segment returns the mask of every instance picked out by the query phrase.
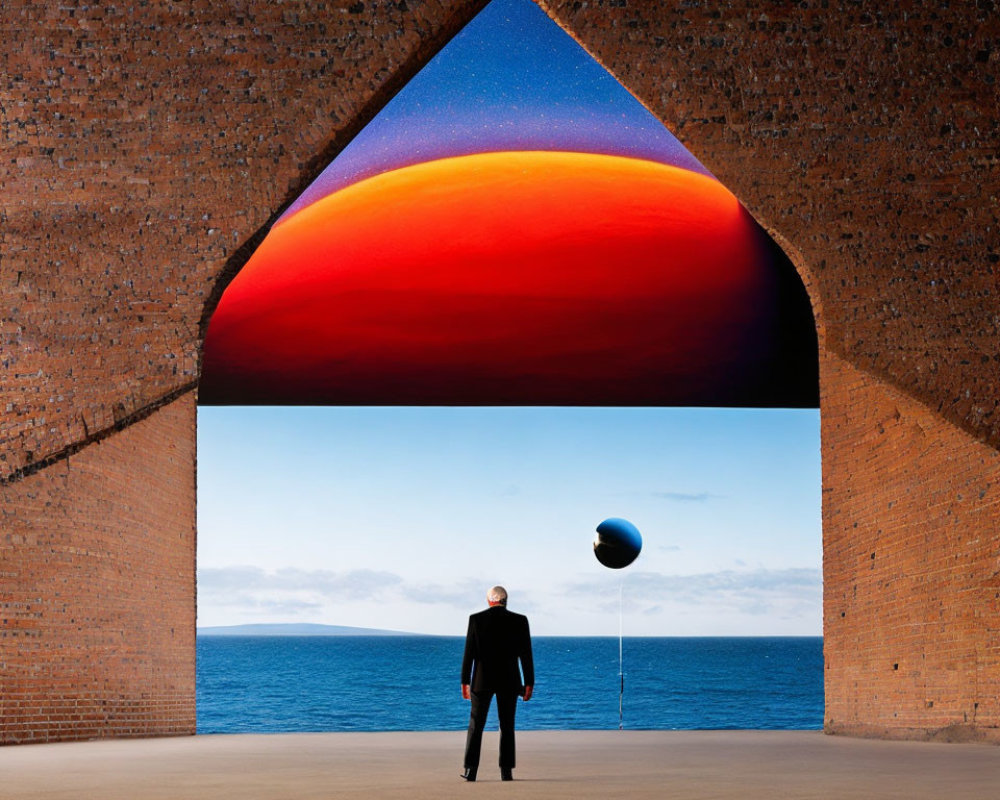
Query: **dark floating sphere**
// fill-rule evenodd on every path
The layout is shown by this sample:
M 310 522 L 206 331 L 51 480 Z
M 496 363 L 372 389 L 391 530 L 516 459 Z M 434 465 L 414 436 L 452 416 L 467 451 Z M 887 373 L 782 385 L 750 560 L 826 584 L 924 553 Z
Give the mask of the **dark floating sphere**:
M 602 565 L 614 569 L 620 569 L 632 563 L 640 553 L 642 545 L 642 538 L 637 528 L 630 522 L 624 519 L 612 517 L 605 520 L 597 526 L 597 535 L 593 543 L 595 555 Z

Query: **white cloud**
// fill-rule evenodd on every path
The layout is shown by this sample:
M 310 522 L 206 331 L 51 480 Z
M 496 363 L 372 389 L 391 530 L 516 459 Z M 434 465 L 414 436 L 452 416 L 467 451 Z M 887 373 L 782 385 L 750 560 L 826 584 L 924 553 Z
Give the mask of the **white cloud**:
M 653 497 L 666 500 L 681 502 L 705 502 L 711 500 L 720 499 L 725 496 L 708 492 L 699 492 L 693 493 L 670 491 L 657 491 L 651 493 Z
M 362 569 L 342 572 L 285 568 L 270 571 L 259 567 L 234 565 L 225 567 L 204 567 L 198 571 L 199 601 L 204 610 L 228 608 L 241 613 L 268 617 L 309 615 L 314 616 L 330 607 L 368 603 L 385 604 L 403 603 L 440 604 L 463 610 L 469 609 L 471 599 L 485 596 L 481 580 L 466 578 L 447 585 L 409 582 L 393 572 Z
M 284 568 L 273 571 L 251 566 L 231 566 L 219 568 L 200 568 L 198 574 L 199 591 L 223 600 L 227 597 L 233 597 L 232 592 L 238 591 L 241 597 L 252 596 L 275 596 L 288 593 L 309 592 L 325 597 L 332 597 L 354 601 L 379 599 L 383 594 L 394 590 L 403 583 L 403 579 L 395 573 L 363 569 L 338 572 L 323 570 L 310 571 L 294 568 Z
M 611 633 L 619 618 L 619 590 L 624 589 L 624 614 L 632 618 L 630 635 L 733 635 L 771 633 L 814 634 L 821 615 L 822 599 L 821 571 L 814 569 L 761 569 L 729 570 L 691 575 L 676 575 L 653 572 L 611 571 L 576 581 L 554 583 L 546 589 L 512 586 L 512 609 L 530 615 L 533 632 L 551 635 Z M 415 582 L 390 571 L 363 570 L 333 571 L 290 568 L 271 570 L 251 566 L 203 567 L 199 572 L 199 624 L 234 624 L 240 622 L 318 622 L 461 635 L 467 615 L 485 605 L 483 577 L 463 577 L 448 583 Z
M 652 572 L 625 573 L 621 578 L 607 577 L 565 584 L 563 595 L 577 600 L 587 598 L 599 608 L 609 613 L 618 609 L 619 586 L 624 586 L 626 610 L 647 614 L 657 613 L 664 606 L 689 606 L 701 609 L 716 608 L 752 615 L 774 614 L 794 608 L 812 608 L 822 598 L 822 576 L 820 570 L 811 568 L 767 569 L 762 568 L 754 570 L 729 570 L 691 575 L 670 575 Z

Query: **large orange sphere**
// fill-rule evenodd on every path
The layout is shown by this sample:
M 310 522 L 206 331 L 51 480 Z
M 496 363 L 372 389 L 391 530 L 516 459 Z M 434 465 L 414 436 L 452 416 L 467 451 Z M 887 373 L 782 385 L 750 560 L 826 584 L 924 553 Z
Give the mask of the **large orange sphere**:
M 765 236 L 728 190 L 710 177 L 658 163 L 615 156 L 557 152 L 503 152 L 448 158 L 377 175 L 328 196 L 278 224 L 225 292 L 208 330 L 201 397 L 206 403 L 439 404 L 750 405 L 778 351 L 777 282 Z

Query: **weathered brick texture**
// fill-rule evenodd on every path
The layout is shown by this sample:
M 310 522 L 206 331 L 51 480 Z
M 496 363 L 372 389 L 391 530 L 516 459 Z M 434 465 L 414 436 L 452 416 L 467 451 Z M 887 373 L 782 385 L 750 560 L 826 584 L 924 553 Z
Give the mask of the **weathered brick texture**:
M 547 0 L 543 6 L 650 108 L 727 184 L 794 259 L 814 300 L 823 349 L 824 510 L 829 729 L 910 736 L 957 724 L 979 733 L 997 726 L 997 567 L 996 456 L 1000 443 L 1000 294 L 1000 180 L 1000 17 L 991 0 L 962 3 L 803 2 L 603 0 Z M 168 675 L 192 673 L 193 643 L 183 659 L 151 617 L 125 615 L 113 566 L 92 582 L 79 577 L 122 544 L 111 532 L 131 530 L 129 548 L 171 538 L 178 519 L 194 519 L 194 430 L 165 421 L 192 400 L 205 321 L 227 280 L 243 264 L 273 218 L 405 81 L 483 4 L 483 0 L 192 1 L 81 5 L 9 0 L 0 16 L 0 394 L 0 480 L 4 480 L 1 541 L 70 530 L 93 546 L 63 551 L 58 572 L 45 549 L 19 543 L 17 570 L 0 565 L 14 602 L 66 603 L 104 615 L 88 638 L 64 624 L 52 605 L 35 628 L 50 648 L 14 664 L 24 672 L 61 667 L 60 682 L 35 682 L 40 703 L 87 702 L 98 662 L 118 659 L 107 686 L 141 685 L 133 652 L 146 652 L 148 703 L 191 703 L 193 687 L 170 689 Z M 40 739 L 127 732 L 111 724 L 26 713 L 17 718 Z M 138 517 L 117 502 L 139 503 L 136 475 L 172 496 L 170 509 L 150 500 Z M 164 467 L 164 450 L 127 447 L 150 430 L 178 447 L 177 460 Z M 45 574 L 51 593 L 40 593 L 20 575 Z M 153 559 L 148 580 L 167 580 L 166 562 Z M 173 635 L 188 622 L 179 609 Z
M 823 520 L 826 729 L 832 732 L 889 737 L 987 738 L 1000 743 L 1000 504 L 1000 453 L 970 437 L 908 397 L 876 381 L 835 356 L 826 355 L 822 363 Z
M 196 0 L 63 6 L 42 0 L 5 0 L 0 22 L 0 242 L 0 371 L 0 479 L 60 456 L 197 383 L 203 313 L 253 249 L 256 234 L 283 205 L 291 201 L 395 91 L 486 2 L 476 2 L 297 2 Z
M 0 487 L 0 744 L 58 739 L 193 733 L 195 724 L 195 515 L 194 511 L 195 397 L 191 392 L 128 429 L 20 481 Z

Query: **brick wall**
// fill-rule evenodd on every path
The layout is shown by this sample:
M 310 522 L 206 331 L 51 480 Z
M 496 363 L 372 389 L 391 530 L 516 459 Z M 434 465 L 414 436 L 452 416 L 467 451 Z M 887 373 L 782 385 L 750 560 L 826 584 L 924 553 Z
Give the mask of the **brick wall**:
M 125 430 L 21 481 L 0 488 L 0 744 L 60 739 L 193 733 L 195 724 L 195 395 L 191 392 Z
M 994 492 L 1000 433 L 1000 191 L 1000 17 L 991 3 L 882 2 L 764 3 L 754 1 L 546 0 L 542 5 L 678 135 L 784 246 L 808 282 L 824 341 L 823 425 L 829 729 L 910 735 L 955 724 L 996 725 L 988 694 L 997 695 L 996 601 L 989 559 L 998 539 Z M 482 0 L 166 2 L 81 6 L 10 0 L 0 16 L 0 362 L 0 466 L 4 587 L 15 598 L 42 598 L 46 647 L 5 623 L 4 660 L 27 682 L 35 663 L 67 679 L 33 684 L 53 709 L 99 683 L 95 653 L 132 653 L 112 680 L 120 698 L 146 690 L 149 706 L 175 698 L 190 705 L 193 688 L 169 688 L 174 653 L 165 622 L 155 626 L 132 606 L 114 562 L 121 550 L 171 540 L 179 522 L 193 525 L 193 452 L 159 472 L 168 451 L 129 446 L 161 423 L 193 403 L 204 324 L 226 282 L 246 260 L 272 220 L 406 80 L 483 5 Z M 127 728 L 58 719 L 23 724 L 39 737 L 72 737 Z M 106 615 L 90 633 L 75 630 L 56 602 Z M 71 533 L 92 545 L 63 551 L 58 570 L 42 542 Z M 142 472 L 177 499 L 166 508 L 142 494 Z M 161 562 L 151 561 L 148 581 L 169 581 L 166 545 Z M 38 650 L 8 661 L 13 634 Z M 191 448 L 194 433 L 175 430 L 177 448 Z M 899 666 L 884 680 L 879 676 L 887 657 Z M 189 624 L 182 608 L 170 637 Z M 189 557 L 180 538 L 175 558 Z
M 840 358 L 827 354 L 822 363 L 823 520 L 826 729 L 830 732 L 886 737 L 1000 740 L 1000 504 L 1000 453 L 962 432 L 901 393 L 856 370 Z

